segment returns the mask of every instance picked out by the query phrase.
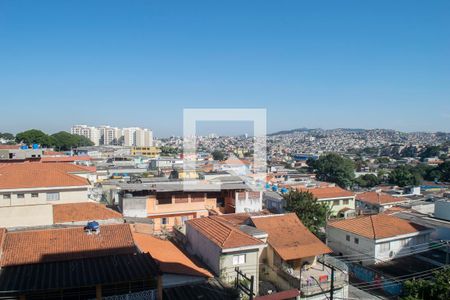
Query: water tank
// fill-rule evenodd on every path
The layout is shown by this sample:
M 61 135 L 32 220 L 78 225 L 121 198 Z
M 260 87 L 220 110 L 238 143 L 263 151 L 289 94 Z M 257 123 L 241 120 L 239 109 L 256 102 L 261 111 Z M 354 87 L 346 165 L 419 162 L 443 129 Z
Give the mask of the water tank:
M 100 226 L 98 222 L 96 221 L 91 221 L 87 223 L 86 229 L 94 231 L 97 231 L 98 230 Z
M 281 189 L 281 193 L 283 193 L 283 194 L 288 192 L 288 189 L 284 187 Z
M 270 189 L 271 187 L 272 186 L 268 183 L 266 183 L 265 187 L 266 189 Z
M 39 149 L 39 144 L 32 144 L 32 149 Z
M 276 191 L 274 192 L 278 191 L 278 187 L 277 186 L 273 186 L 272 189 L 272 191 Z

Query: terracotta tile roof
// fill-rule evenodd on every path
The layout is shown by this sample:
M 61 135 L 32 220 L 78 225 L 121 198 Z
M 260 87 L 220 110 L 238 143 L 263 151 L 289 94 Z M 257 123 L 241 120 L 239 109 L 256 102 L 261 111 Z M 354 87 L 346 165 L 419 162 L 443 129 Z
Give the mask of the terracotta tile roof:
M 86 170 L 79 166 L 71 164 L 63 164 L 57 163 L 53 164 L 31 163 L 15 163 L 13 164 L 4 164 L 0 165 L 0 189 L 32 188 L 53 187 L 80 186 L 84 186 L 89 185 L 88 179 L 69 173 L 74 172 L 86 172 Z
M 205 277 L 213 277 L 213 275 L 206 269 L 202 267 L 196 262 L 190 258 L 181 250 L 171 242 L 167 240 L 163 240 L 144 233 L 139 233 L 133 230 L 132 231 L 133 237 L 136 244 L 142 252 L 148 252 L 159 264 L 161 271 L 165 273 L 169 273 Z
M 1 258 L 3 246 L 4 239 L 6 235 L 6 229 L 4 228 L 0 228 L 0 258 Z
M 47 157 L 42 157 L 40 161 L 41 162 L 45 163 L 48 162 L 67 162 L 84 161 L 88 161 L 92 160 L 91 157 L 87 156 L 51 156 Z
M 190 220 L 185 223 L 187 223 L 209 239 L 221 248 L 224 249 L 248 246 L 257 246 L 265 244 L 260 240 L 255 238 L 237 229 L 230 225 L 211 217 L 204 217 Z
M 85 232 L 83 227 L 76 227 L 57 229 L 34 230 L 7 232 L 3 245 L 3 252 L 0 261 L 0 266 L 6 266 L 27 264 L 58 261 L 110 255 L 136 253 L 136 249 L 131 232 L 130 228 L 128 224 L 119 224 L 117 225 L 107 225 L 101 226 L 99 235 L 93 234 L 89 235 Z
M 81 203 L 57 204 L 53 205 L 53 222 L 56 224 L 61 223 L 86 221 L 97 220 L 120 219 L 124 217 L 120 213 L 108 208 L 102 204 L 90 202 L 83 202 Z
M 372 204 L 382 205 L 385 204 L 395 203 L 404 201 L 402 198 L 394 197 L 386 193 L 381 192 L 369 191 L 371 192 L 367 192 L 361 193 L 356 195 L 356 199 L 360 201 Z
M 237 226 L 242 225 L 246 223 L 252 216 L 264 215 L 268 215 L 272 214 L 267 210 L 263 210 L 259 212 L 249 213 L 240 213 L 224 214 L 216 216 L 212 216 L 212 218 L 214 218 L 217 220 L 227 222 L 230 224 L 228 225 Z
M 20 145 L 2 145 L 4 144 L 0 145 L 0 150 L 11 150 L 20 149 Z
M 339 197 L 351 197 L 355 195 L 355 194 L 350 191 L 341 188 L 336 186 L 331 187 L 329 186 L 323 186 L 325 187 L 305 188 L 301 187 L 295 188 L 299 191 L 305 191 L 310 192 L 318 199 L 336 198 Z
M 330 221 L 326 226 L 332 227 L 356 234 L 371 239 L 382 239 L 422 231 L 430 229 L 429 228 L 409 221 L 385 214 L 379 214 L 377 215 L 363 216 L 352 219 L 339 220 L 335 221 Z
M 258 229 L 265 231 L 269 235 L 268 242 L 283 260 L 291 260 L 314 256 L 332 252 L 332 250 L 323 243 L 312 233 L 304 226 L 295 213 L 290 213 L 286 214 L 279 214 L 267 216 L 252 217 L 251 220 Z

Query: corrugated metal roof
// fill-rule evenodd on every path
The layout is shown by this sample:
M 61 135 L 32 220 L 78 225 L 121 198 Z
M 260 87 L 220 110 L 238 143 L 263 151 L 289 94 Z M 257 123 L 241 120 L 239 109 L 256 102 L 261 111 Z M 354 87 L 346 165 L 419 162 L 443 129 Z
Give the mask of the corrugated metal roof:
M 74 288 L 92 286 L 99 284 L 108 284 L 124 282 L 129 282 L 141 280 L 148 280 L 158 275 L 158 266 L 151 256 L 147 253 L 117 255 L 74 260 L 34 264 L 22 265 L 0 268 L 0 293 L 11 292 L 26 292 L 48 290 Z

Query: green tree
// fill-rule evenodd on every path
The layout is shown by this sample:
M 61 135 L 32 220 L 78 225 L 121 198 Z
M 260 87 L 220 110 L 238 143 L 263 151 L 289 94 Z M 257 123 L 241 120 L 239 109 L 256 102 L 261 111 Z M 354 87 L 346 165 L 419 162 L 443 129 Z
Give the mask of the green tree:
M 445 268 L 445 269 L 434 272 L 434 276 L 430 279 L 417 279 L 409 280 L 404 283 L 404 295 L 403 300 L 445 300 L 450 299 L 450 268 Z
M 8 141 L 13 141 L 15 138 L 13 134 L 9 133 L 5 133 L 7 132 L 3 133 L 0 133 L 0 138 L 2 138 Z
M 354 176 L 355 167 L 353 161 L 349 159 L 334 153 L 330 153 L 323 156 L 316 160 L 307 160 L 314 171 L 317 179 L 322 181 L 333 182 L 343 188 L 347 188 L 351 186 L 353 182 Z
M 379 184 L 380 182 L 380 181 L 376 175 L 372 174 L 365 174 L 355 179 L 355 181 L 360 187 L 364 187 L 368 188 L 373 187 Z
M 19 143 L 23 143 L 28 145 L 33 144 L 38 144 L 42 146 L 52 146 L 53 142 L 50 136 L 39 130 L 35 129 L 31 129 L 23 132 L 18 133 L 16 136 L 16 142 Z
M 308 192 L 300 191 L 291 191 L 283 196 L 286 202 L 286 210 L 291 212 L 295 212 L 296 214 L 307 228 L 316 235 L 320 235 L 320 229 L 324 227 L 329 216 L 330 216 L 331 210 L 327 204 L 319 202 L 317 200 L 312 193 Z
M 411 167 L 409 166 L 404 165 L 396 167 L 394 170 L 393 169 L 389 175 L 389 182 L 393 184 L 397 185 L 401 187 L 413 185 L 414 186 L 418 185 L 421 183 L 422 179 L 421 175 Z
M 437 169 L 440 173 L 440 180 L 446 182 L 450 182 L 450 161 L 446 161 L 438 166 Z
M 53 145 L 56 149 L 65 151 L 70 150 L 73 148 L 84 146 L 91 146 L 95 144 L 89 139 L 83 136 L 79 135 L 74 135 L 64 131 L 61 131 L 52 135 L 51 136 L 51 137 L 53 141 Z
M 427 146 L 420 154 L 421 159 L 433 157 L 435 157 L 439 156 L 441 149 L 441 147 L 439 146 Z
M 211 153 L 212 155 L 214 160 L 223 161 L 225 158 L 225 156 L 223 152 L 219 150 L 215 150 Z

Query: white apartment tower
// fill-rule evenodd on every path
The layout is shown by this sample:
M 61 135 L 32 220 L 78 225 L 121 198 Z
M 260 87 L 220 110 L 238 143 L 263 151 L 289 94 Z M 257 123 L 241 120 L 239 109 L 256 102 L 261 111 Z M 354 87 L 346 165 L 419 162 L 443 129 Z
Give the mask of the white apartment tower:
M 121 143 L 120 139 L 122 136 L 122 129 L 115 127 L 108 126 L 104 125 L 106 126 L 100 126 L 99 129 L 101 138 L 104 145 L 118 145 Z
M 149 147 L 153 145 L 153 135 L 152 130 L 144 128 L 135 127 L 132 127 L 128 128 L 124 128 L 123 130 L 124 142 L 124 146 L 126 146 Z
M 153 145 L 153 134 L 151 129 L 136 127 L 123 128 L 123 129 L 106 125 L 98 127 L 94 127 L 85 125 L 74 125 L 71 129 L 71 133 L 84 136 L 88 138 L 97 146 L 101 144 L 104 145 L 122 145 L 130 147 L 134 146 L 139 147 L 149 147 Z
M 71 129 L 71 134 L 74 134 L 83 136 L 89 139 L 97 146 L 100 144 L 100 132 L 98 128 L 90 126 L 84 125 L 74 125 Z

